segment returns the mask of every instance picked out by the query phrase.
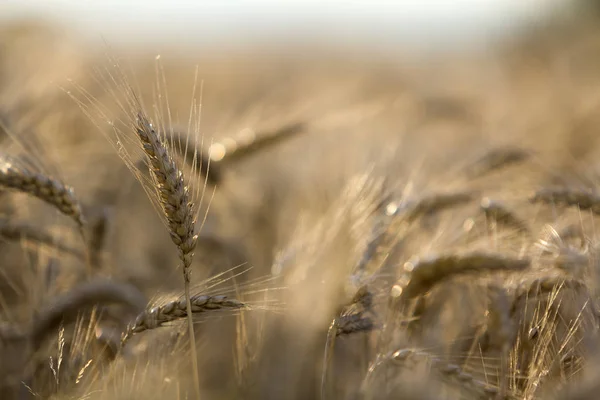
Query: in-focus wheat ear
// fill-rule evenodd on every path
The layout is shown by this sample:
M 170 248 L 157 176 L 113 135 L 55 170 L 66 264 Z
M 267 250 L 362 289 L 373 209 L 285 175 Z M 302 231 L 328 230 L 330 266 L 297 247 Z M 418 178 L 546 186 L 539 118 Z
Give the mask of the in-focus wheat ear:
M 190 297 L 190 269 L 193 257 L 193 252 L 197 242 L 197 237 L 194 233 L 195 227 L 195 218 L 193 208 L 193 204 L 190 200 L 189 191 L 184 182 L 183 174 L 176 164 L 168 149 L 148 119 L 142 112 L 138 112 L 135 125 L 135 130 L 140 141 L 144 152 L 148 160 L 148 166 L 160 206 L 164 214 L 172 241 L 177 247 L 179 257 L 182 263 L 187 319 L 190 338 L 191 354 L 195 381 L 196 397 L 200 399 L 200 391 L 198 379 L 199 373 L 196 345 L 193 323 L 193 309 Z
M 154 307 L 139 314 L 133 323 L 128 326 L 126 331 L 123 335 L 121 341 L 122 346 L 126 343 L 129 338 L 135 334 L 148 330 L 155 329 L 166 323 L 171 322 L 187 317 L 186 303 L 185 299 L 179 299 L 159 306 Z M 192 309 L 193 314 L 198 314 L 213 311 L 231 310 L 247 308 L 247 305 L 241 301 L 222 295 L 214 296 L 198 294 L 191 297 Z
M 190 280 L 190 268 L 197 239 L 197 235 L 194 234 L 195 218 L 189 198 L 189 191 L 185 185 L 182 172 L 178 168 L 150 122 L 142 113 L 138 113 L 135 128 L 149 162 L 149 168 L 156 185 L 157 194 L 167 220 L 170 235 L 173 242 L 178 248 L 180 260 L 182 261 L 184 278 L 187 284 Z

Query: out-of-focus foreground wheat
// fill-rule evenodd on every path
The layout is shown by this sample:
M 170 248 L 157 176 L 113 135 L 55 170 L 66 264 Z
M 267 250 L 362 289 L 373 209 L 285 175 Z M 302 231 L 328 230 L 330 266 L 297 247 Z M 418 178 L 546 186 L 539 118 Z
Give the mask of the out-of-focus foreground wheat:
M 434 399 L 596 399 L 600 374 L 600 243 L 596 228 L 600 221 L 600 21 L 591 15 L 551 22 L 485 51 L 391 61 L 307 51 L 302 57 L 257 49 L 223 53 L 149 55 L 110 49 L 84 50 L 51 27 L 29 23 L 6 25 L 0 31 L 0 399 L 54 398 L 59 399 Z M 191 320 L 196 346 L 190 344 Z

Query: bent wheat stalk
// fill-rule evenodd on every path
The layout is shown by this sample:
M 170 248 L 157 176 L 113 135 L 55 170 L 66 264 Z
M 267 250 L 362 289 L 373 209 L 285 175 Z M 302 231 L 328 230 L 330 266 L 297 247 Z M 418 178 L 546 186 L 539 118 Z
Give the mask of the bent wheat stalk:
M 99 270 L 102 268 L 103 260 L 103 252 L 106 245 L 109 220 L 108 210 L 104 209 L 90 222 L 90 233 L 88 242 L 89 252 L 89 258 L 91 267 L 95 270 Z

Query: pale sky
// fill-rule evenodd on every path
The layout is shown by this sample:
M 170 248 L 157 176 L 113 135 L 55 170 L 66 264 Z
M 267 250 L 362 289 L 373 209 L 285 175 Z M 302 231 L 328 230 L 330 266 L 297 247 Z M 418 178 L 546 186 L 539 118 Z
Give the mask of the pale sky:
M 285 43 L 294 39 L 355 43 L 363 45 L 384 46 L 397 43 L 445 43 L 476 40 L 507 32 L 510 28 L 538 20 L 550 7 L 568 0 L 345 0 L 270 0 L 54 0 L 0 0 L 0 19 L 24 15 L 36 15 L 66 23 L 90 38 L 152 43 L 176 41 L 201 44 L 229 40 L 236 42 L 267 40 Z

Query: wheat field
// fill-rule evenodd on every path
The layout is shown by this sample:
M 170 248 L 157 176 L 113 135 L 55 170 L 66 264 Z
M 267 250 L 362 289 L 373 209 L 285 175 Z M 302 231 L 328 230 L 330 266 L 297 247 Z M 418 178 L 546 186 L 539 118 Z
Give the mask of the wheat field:
M 28 20 L 0 27 L 0 399 L 514 399 L 598 399 L 600 364 L 600 202 L 600 25 L 597 14 L 552 20 L 484 50 L 392 60 L 320 49 L 290 51 L 246 48 L 198 55 L 174 51 L 157 54 L 126 48 L 86 48 L 56 27 Z

